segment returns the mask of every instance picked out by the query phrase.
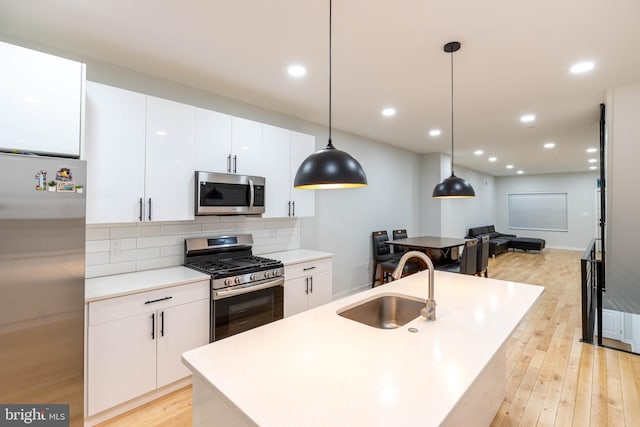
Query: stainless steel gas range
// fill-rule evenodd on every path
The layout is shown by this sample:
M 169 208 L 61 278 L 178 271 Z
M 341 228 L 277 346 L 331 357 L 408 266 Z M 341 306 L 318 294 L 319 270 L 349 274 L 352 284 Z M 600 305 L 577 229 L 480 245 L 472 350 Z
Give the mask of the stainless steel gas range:
M 284 267 L 281 261 L 252 255 L 253 237 L 248 234 L 218 236 L 185 239 L 185 266 L 211 275 L 210 343 L 221 339 L 283 318 L 284 278 Z

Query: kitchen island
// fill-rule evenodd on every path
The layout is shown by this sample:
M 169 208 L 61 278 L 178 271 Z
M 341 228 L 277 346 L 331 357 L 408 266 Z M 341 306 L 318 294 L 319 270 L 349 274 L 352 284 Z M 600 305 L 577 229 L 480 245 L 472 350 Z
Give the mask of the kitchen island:
M 445 425 L 486 426 L 491 422 L 504 397 L 506 374 L 505 343 L 520 321 L 543 291 L 543 287 L 435 271 L 435 299 L 437 303 L 437 320 L 429 323 L 421 316 L 396 329 L 377 329 L 339 316 L 336 312 L 378 295 L 391 293 L 426 298 L 428 272 L 424 271 L 396 281 L 196 349 L 183 354 L 183 361 L 193 372 L 193 426 L 355 426 L 359 425 L 434 426 Z

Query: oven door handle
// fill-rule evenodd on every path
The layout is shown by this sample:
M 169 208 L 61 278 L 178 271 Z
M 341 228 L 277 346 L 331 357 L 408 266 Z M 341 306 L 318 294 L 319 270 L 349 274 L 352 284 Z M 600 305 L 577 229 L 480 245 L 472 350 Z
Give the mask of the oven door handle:
M 216 300 L 227 298 L 252 292 L 270 288 L 273 287 L 280 286 L 284 284 L 284 278 L 282 277 L 276 280 L 271 281 L 257 285 L 250 285 L 245 287 L 227 290 L 215 290 L 214 292 L 213 299 Z

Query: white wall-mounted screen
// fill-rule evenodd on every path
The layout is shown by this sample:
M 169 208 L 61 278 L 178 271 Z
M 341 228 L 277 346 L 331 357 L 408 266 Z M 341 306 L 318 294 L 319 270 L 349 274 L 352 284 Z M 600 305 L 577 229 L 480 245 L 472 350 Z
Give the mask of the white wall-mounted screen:
M 514 229 L 542 230 L 543 231 L 568 231 L 568 208 L 567 193 L 563 192 L 551 193 L 509 193 L 509 228 Z

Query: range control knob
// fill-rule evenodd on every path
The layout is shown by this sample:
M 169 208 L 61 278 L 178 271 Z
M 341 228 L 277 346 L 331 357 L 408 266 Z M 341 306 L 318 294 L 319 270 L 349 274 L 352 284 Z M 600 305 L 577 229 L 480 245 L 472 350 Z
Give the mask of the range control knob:
M 264 277 L 266 278 L 270 278 L 271 276 L 271 272 L 267 271 L 264 273 Z
M 236 284 L 240 284 L 241 282 L 241 281 L 240 277 L 235 277 L 234 281 Z
M 256 279 L 256 275 L 255 274 L 251 274 L 249 278 L 252 282 L 253 281 Z
M 273 276 L 276 277 L 277 277 L 279 273 L 278 270 L 273 270 Z
M 225 279 L 224 282 L 225 286 L 229 286 L 231 283 L 231 279 Z

